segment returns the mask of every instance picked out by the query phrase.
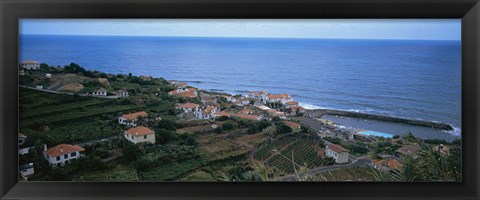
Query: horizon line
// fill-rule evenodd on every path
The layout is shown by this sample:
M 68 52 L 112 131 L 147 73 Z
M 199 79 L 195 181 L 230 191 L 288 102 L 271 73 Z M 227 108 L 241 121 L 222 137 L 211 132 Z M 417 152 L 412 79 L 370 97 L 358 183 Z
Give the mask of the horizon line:
M 174 37 L 185 38 L 189 37 L 194 38 L 250 38 L 255 39 L 253 38 L 270 39 L 334 39 L 357 40 L 411 40 L 434 41 L 461 41 L 461 39 L 432 39 L 410 38 L 344 38 L 322 37 L 273 37 L 251 36 L 185 36 L 181 35 L 177 36 L 165 35 L 111 35 L 103 34 L 99 35 L 93 34 L 37 34 L 23 33 L 19 33 L 19 35 L 26 35 L 49 36 L 94 36 L 127 37 Z

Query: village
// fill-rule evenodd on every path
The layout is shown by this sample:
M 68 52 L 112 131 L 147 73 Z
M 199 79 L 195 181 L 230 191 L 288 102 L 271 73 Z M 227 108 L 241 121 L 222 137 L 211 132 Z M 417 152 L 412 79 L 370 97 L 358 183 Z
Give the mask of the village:
M 308 110 L 303 107 L 288 94 L 273 94 L 266 91 L 251 91 L 243 95 L 235 95 L 206 91 L 190 86 L 185 82 L 155 78 L 149 76 L 113 75 L 95 71 L 88 71 L 76 64 L 54 67 L 34 61 L 25 61 L 20 64 L 20 99 L 26 105 L 20 108 L 21 122 L 19 134 L 20 180 L 55 180 L 56 169 L 71 170 L 74 180 L 114 180 L 110 174 L 119 173 L 120 180 L 161 181 L 165 180 L 212 181 L 224 180 L 235 181 L 257 181 L 261 180 L 286 181 L 324 180 L 368 181 L 377 179 L 369 173 L 376 169 L 379 173 L 402 172 L 405 158 L 420 159 L 417 153 L 426 145 L 443 155 L 449 154 L 450 148 L 456 149 L 459 144 L 436 140 L 422 141 L 410 135 L 390 138 L 362 135 L 352 129 L 339 127 L 330 121 L 310 116 Z M 68 127 L 72 124 L 83 134 L 73 132 L 65 136 L 63 126 Z M 36 104 L 40 97 L 46 99 L 48 109 Z M 259 174 L 259 165 L 268 169 L 266 175 Z M 51 95 L 61 95 L 65 102 L 52 99 Z M 85 131 L 85 123 L 93 123 L 90 130 Z M 86 169 L 85 163 L 91 163 L 94 169 Z M 299 169 L 304 169 L 303 178 L 299 178 Z M 75 162 L 82 159 L 83 163 Z

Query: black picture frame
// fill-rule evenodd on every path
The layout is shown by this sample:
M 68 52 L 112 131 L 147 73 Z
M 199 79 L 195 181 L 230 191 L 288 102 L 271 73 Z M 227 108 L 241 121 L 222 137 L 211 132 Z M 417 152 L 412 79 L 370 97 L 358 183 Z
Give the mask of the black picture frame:
M 117 1 L 101 0 L 36 0 L 1 0 L 0 6 L 1 20 L 0 114 L 0 199 L 7 199 L 473 199 L 479 199 L 480 142 L 479 137 L 480 109 L 479 105 L 480 99 L 480 4 L 478 0 L 292 0 L 283 1 L 279 0 L 145 0 L 138 1 L 132 0 Z M 343 18 L 462 18 L 462 117 L 463 181 L 458 183 L 389 183 L 367 182 L 363 183 L 347 182 L 336 183 L 278 182 L 259 183 L 212 182 L 206 183 L 166 182 L 152 183 L 148 182 L 120 183 L 85 182 L 18 182 L 18 164 L 17 143 L 18 121 L 18 23 L 20 18 Z

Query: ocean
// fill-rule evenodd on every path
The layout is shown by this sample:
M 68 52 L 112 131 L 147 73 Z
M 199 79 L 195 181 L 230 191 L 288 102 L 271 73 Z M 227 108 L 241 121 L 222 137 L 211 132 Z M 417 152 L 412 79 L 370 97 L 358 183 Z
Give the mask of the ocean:
M 262 38 L 229 38 L 102 36 L 64 36 L 42 35 L 20 35 L 20 60 L 34 60 L 51 65 L 66 65 L 74 61 L 89 70 L 96 70 L 116 74 L 150 75 L 171 80 L 187 81 L 189 85 L 202 89 L 244 94 L 248 91 L 266 90 L 271 93 L 287 93 L 307 108 L 328 108 L 358 111 L 386 115 L 443 122 L 451 124 L 457 128 L 461 126 L 461 41 L 403 40 L 310 39 Z

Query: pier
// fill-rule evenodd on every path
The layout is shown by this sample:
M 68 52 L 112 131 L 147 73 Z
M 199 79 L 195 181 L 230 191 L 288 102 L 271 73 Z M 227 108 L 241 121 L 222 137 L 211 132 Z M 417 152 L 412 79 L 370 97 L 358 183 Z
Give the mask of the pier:
M 422 120 L 414 119 L 403 118 L 390 116 L 371 114 L 356 112 L 339 110 L 327 109 L 315 109 L 313 110 L 308 110 L 309 116 L 315 118 L 320 118 L 324 115 L 335 115 L 356 118 L 369 119 L 373 120 L 393 122 L 398 123 L 402 123 L 412 125 L 428 127 L 434 128 L 442 130 L 453 130 L 453 128 L 450 124 L 439 122 Z

